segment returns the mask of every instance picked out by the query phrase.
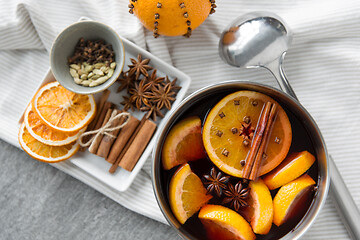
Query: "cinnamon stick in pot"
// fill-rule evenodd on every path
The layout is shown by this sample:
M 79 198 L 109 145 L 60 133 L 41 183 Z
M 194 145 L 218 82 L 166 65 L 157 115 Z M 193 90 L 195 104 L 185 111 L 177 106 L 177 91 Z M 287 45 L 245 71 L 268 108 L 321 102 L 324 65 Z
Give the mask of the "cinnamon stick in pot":
M 113 144 L 108 155 L 106 159 L 109 163 L 113 164 L 122 151 L 124 147 L 136 129 L 139 124 L 140 121 L 136 118 L 132 116 L 130 116 L 129 122 L 122 128 L 117 138 Z
M 268 139 L 270 135 L 272 126 L 274 121 L 275 121 L 276 113 L 277 108 L 275 104 L 273 104 L 269 114 L 269 116 L 266 127 L 264 132 L 263 139 L 261 143 L 253 165 L 253 168 L 249 177 L 250 180 L 255 180 L 258 176 L 259 170 L 261 166 L 262 161 L 264 158 L 263 154 L 267 145 Z
M 261 166 L 264 151 L 267 144 L 267 139 L 270 134 L 272 124 L 275 118 L 276 110 L 276 104 L 269 102 L 267 102 L 264 106 L 259 118 L 252 144 L 248 155 L 246 160 L 246 164 L 243 173 L 243 178 L 251 180 L 255 180 L 257 177 L 258 171 Z

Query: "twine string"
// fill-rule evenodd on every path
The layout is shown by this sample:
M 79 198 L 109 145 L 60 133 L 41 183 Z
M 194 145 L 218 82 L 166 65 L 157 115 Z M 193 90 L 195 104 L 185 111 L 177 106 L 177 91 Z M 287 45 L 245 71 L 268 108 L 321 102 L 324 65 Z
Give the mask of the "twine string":
M 117 138 L 110 132 L 123 128 L 128 122 L 130 118 L 130 113 L 126 112 L 117 113 L 116 111 L 113 111 L 109 120 L 104 126 L 98 129 L 90 131 L 85 132 L 81 134 L 78 140 L 81 147 L 87 147 L 91 145 L 91 144 L 94 140 L 102 135 L 106 135 L 112 138 Z M 122 117 L 126 117 L 126 120 L 120 125 L 113 127 L 111 127 L 111 126 L 113 122 Z M 94 135 L 88 141 L 84 143 L 83 140 L 86 136 L 90 136 L 88 135 Z

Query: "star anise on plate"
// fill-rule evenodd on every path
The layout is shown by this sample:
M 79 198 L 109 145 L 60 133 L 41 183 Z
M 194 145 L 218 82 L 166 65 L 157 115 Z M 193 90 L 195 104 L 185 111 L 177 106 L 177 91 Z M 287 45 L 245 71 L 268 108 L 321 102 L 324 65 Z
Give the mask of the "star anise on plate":
M 130 58 L 132 65 L 128 65 L 129 69 L 129 75 L 131 76 L 135 74 L 135 80 L 138 80 L 140 75 L 141 74 L 142 74 L 147 77 L 149 76 L 148 74 L 148 70 L 154 69 L 151 66 L 147 65 L 150 61 L 150 59 L 142 59 L 142 58 L 141 54 L 138 54 L 137 60 Z
M 117 90 L 117 92 L 119 92 L 123 90 L 123 89 L 127 89 L 127 91 L 134 86 L 134 80 L 133 76 L 130 75 L 128 71 L 122 74 L 122 77 L 118 78 L 117 81 L 119 81 L 121 85 L 119 87 Z
M 156 72 L 157 74 L 157 70 L 155 69 L 154 69 L 151 75 L 147 78 L 145 79 L 147 79 L 147 83 L 149 83 L 150 87 L 150 89 L 154 89 L 154 87 L 155 87 L 159 84 L 163 82 L 165 78 L 163 77 L 157 77 Z
M 125 100 L 120 103 L 123 105 L 124 105 L 124 111 L 126 111 L 130 109 L 133 111 L 134 111 L 134 103 L 129 99 L 131 98 L 127 96 L 123 96 L 124 99 Z
M 237 211 L 242 207 L 248 206 L 246 199 L 247 199 L 249 195 L 250 189 L 248 188 L 243 187 L 242 182 L 240 181 L 234 186 L 230 183 L 228 183 L 228 187 L 227 188 L 224 192 L 225 198 L 223 199 L 223 203 L 225 204 L 230 203 L 231 206 Z
M 249 123 L 243 122 L 241 125 L 241 127 L 239 129 L 240 134 L 239 135 L 243 137 L 244 140 L 251 140 L 254 134 L 255 129 L 254 128 L 253 126 L 252 128 L 252 124 L 250 121 Z
M 148 106 L 144 106 L 139 109 L 142 111 L 147 112 L 146 114 L 146 118 L 150 118 L 150 117 L 155 121 L 157 120 L 157 116 L 158 116 L 162 118 L 164 117 L 163 113 L 156 107 L 156 105 L 151 102 L 150 102 Z
M 156 105 L 159 110 L 160 110 L 165 106 L 169 111 L 171 108 L 171 101 L 175 101 L 175 97 L 176 93 L 172 91 L 171 90 L 171 84 L 166 84 L 164 87 L 160 85 L 157 86 L 152 89 L 152 93 L 151 100 L 158 105 Z
M 230 178 L 229 176 L 223 176 L 223 173 L 219 171 L 218 173 L 214 167 L 212 169 L 211 167 L 210 174 L 208 175 L 204 175 L 203 178 L 205 179 L 204 184 L 207 185 L 207 191 L 208 193 L 215 192 L 218 197 L 220 197 L 222 193 L 223 190 L 221 190 L 226 188 L 226 185 Z
M 143 79 L 139 82 L 141 83 L 135 83 L 135 87 L 130 89 L 129 92 L 131 96 L 130 99 L 130 101 L 135 103 L 136 108 L 139 109 L 144 105 L 151 106 L 149 105 L 149 101 L 148 99 L 152 97 L 152 94 L 148 91 L 150 87 L 150 85 L 149 84 L 145 84 L 145 79 Z
M 176 92 L 180 90 L 182 88 L 176 84 L 177 80 L 177 78 L 173 79 L 173 81 L 171 81 L 168 77 L 167 75 L 165 78 L 165 81 L 163 83 L 164 87 L 166 84 L 170 84 L 171 86 L 171 90 Z

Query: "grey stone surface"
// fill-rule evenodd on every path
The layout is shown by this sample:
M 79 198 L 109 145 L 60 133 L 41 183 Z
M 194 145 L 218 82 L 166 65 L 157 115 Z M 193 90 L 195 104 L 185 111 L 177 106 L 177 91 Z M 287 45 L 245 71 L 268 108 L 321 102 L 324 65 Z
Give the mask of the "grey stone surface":
M 47 164 L 36 161 L 15 147 L 0 140 L 0 239 L 179 239 L 175 231 L 168 226 L 135 213 L 125 208 L 79 181 Z

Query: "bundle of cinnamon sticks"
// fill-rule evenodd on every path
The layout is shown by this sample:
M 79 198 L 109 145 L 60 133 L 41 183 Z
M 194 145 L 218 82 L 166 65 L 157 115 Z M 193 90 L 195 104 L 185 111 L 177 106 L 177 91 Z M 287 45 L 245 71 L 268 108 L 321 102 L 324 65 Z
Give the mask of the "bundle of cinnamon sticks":
M 253 180 L 257 179 L 263 158 L 264 158 L 264 153 L 267 143 L 269 137 L 271 133 L 272 126 L 275 120 L 276 115 L 277 111 L 277 106 L 275 103 L 267 102 L 264 106 L 259 118 L 257 126 L 255 132 L 254 139 L 253 139 L 250 151 L 247 157 L 245 167 L 243 173 L 243 178 L 250 179 L 248 180 Z
M 94 138 L 89 148 L 90 152 L 104 158 L 112 165 L 108 172 L 114 173 L 119 166 L 128 171 L 132 171 L 152 137 L 152 136 L 156 129 L 156 124 L 144 116 L 141 121 L 130 115 L 128 120 L 126 117 L 121 117 L 112 121 L 109 127 L 113 128 L 123 124 L 125 120 L 128 122 L 120 129 L 114 130 L 106 134 L 102 134 Z M 116 106 L 112 102 L 107 101 L 110 94 L 110 90 L 105 90 L 102 95 L 98 104 L 98 110 L 96 116 L 88 128 L 89 131 L 99 129 L 109 122 L 109 119 L 113 116 L 122 112 L 121 110 L 116 109 Z

